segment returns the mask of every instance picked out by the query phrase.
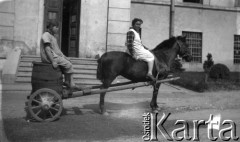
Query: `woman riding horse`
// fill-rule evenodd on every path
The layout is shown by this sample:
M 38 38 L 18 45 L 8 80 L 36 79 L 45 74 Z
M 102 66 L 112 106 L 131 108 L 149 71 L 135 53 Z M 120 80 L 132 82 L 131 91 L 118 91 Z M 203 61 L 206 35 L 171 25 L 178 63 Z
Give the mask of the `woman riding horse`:
M 146 75 L 148 72 L 148 66 L 146 62 L 137 60 L 130 55 L 125 52 L 115 51 L 111 51 L 113 52 L 108 52 L 104 53 L 98 61 L 97 76 L 98 79 L 101 80 L 103 89 L 110 88 L 111 84 L 116 77 L 120 75 L 134 82 L 140 82 L 151 81 L 148 79 L 146 79 Z M 190 53 L 190 49 L 188 47 L 186 43 L 186 37 L 179 36 L 177 37 L 173 37 L 169 39 L 164 41 L 151 51 L 160 63 L 165 65 L 170 68 L 171 65 L 174 61 L 177 56 L 178 55 L 187 61 L 191 61 L 192 57 Z M 154 88 L 152 99 L 150 105 L 153 111 L 158 111 L 157 99 L 158 91 L 161 84 L 155 84 L 153 88 Z M 101 114 L 107 114 L 105 109 L 104 104 L 105 93 L 100 93 L 100 103 L 99 103 Z M 158 78 L 162 79 L 166 78 L 168 73 L 158 75 L 157 67 L 155 64 L 152 72 L 154 77 L 158 76 Z
M 154 56 L 142 43 L 140 35 L 141 25 L 143 23 L 142 19 L 136 18 L 135 17 L 132 21 L 132 26 L 128 32 L 127 33 L 126 45 L 128 49 L 128 53 L 129 53 L 137 60 L 142 60 L 147 62 L 148 64 L 148 71 L 146 77 L 147 78 L 152 79 L 150 80 L 155 81 L 155 79 L 152 74 L 152 72 L 154 61 Z

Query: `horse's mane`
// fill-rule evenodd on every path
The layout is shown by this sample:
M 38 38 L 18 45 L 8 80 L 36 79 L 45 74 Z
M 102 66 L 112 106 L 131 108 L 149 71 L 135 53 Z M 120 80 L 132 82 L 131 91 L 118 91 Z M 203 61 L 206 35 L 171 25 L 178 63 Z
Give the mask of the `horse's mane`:
M 176 40 L 176 37 L 172 37 L 169 39 L 165 40 L 156 46 L 153 50 L 154 51 L 163 49 L 167 49 L 171 47 L 172 47 Z

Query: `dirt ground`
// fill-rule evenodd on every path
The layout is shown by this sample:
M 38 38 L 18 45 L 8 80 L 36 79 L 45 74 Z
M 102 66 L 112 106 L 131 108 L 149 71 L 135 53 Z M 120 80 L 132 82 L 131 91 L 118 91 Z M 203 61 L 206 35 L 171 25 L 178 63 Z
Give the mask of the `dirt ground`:
M 11 142 L 87 142 L 92 141 L 96 142 L 100 141 L 113 142 L 141 142 L 142 141 L 143 122 L 143 113 L 150 112 L 149 103 L 151 99 L 152 91 L 151 87 L 144 87 L 134 90 L 127 90 L 109 93 L 106 96 L 106 104 L 109 114 L 108 116 L 103 116 L 99 114 L 98 104 L 99 100 L 99 95 L 86 96 L 78 98 L 64 100 L 64 111 L 60 119 L 54 122 L 47 123 L 31 122 L 27 122 L 25 118 L 26 114 L 24 110 L 24 103 L 26 100 L 26 93 L 22 92 L 14 92 L 2 93 L 2 102 L 1 109 L 2 115 L 3 131 L 6 135 L 6 139 Z M 169 89 L 170 87 L 163 86 L 160 90 L 158 100 L 158 104 L 161 109 L 159 112 L 159 120 L 163 113 L 172 113 L 164 125 L 167 130 L 171 132 L 174 128 L 178 128 L 180 127 L 173 124 L 179 119 L 186 120 L 190 123 L 194 120 L 208 120 L 210 115 L 221 114 L 221 122 L 226 119 L 233 120 L 236 124 L 237 129 L 236 134 L 240 137 L 240 92 L 235 91 L 227 92 L 197 93 L 183 89 Z M 207 127 L 200 128 L 200 141 L 205 142 L 210 141 L 207 137 Z M 157 134 L 159 142 L 166 141 L 160 133 Z M 190 135 L 192 135 L 192 124 L 190 124 Z M 218 131 L 213 134 L 218 138 Z M 181 136 L 184 134 L 180 133 L 178 134 Z M 230 133 L 226 133 L 226 135 L 230 135 Z M 221 141 L 219 138 L 217 141 Z

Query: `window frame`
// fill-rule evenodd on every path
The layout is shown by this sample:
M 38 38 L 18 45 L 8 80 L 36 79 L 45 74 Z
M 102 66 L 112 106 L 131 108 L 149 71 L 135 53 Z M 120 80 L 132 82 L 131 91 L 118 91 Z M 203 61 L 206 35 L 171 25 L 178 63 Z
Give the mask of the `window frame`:
M 240 65 L 240 35 L 234 35 L 234 39 L 233 50 L 233 64 L 236 65 Z M 238 39 L 237 41 L 235 40 Z
M 187 0 L 183 0 L 183 3 L 192 3 L 199 4 L 203 4 L 203 0 L 191 0 L 193 1 Z M 198 1 L 200 2 L 197 2 Z
M 235 7 L 240 7 L 240 0 L 235 0 Z

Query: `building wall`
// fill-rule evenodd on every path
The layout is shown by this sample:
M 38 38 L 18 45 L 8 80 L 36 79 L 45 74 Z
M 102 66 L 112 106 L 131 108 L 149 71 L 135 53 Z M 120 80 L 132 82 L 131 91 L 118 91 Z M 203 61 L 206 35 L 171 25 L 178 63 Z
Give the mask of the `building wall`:
M 189 4 L 185 5 L 182 3 L 176 3 L 175 8 L 175 22 L 174 31 L 176 36 L 181 35 L 183 31 L 202 32 L 203 36 L 202 49 L 202 63 L 190 63 L 184 63 L 184 67 L 189 71 L 203 71 L 202 64 L 206 59 L 207 53 L 212 53 L 214 62 L 217 63 L 222 63 L 228 66 L 231 71 L 239 71 L 239 65 L 233 65 L 233 50 L 234 34 L 239 34 L 239 11 L 235 8 L 224 7 L 214 6 L 205 6 L 197 4 Z M 147 1 L 140 2 L 132 0 L 131 9 L 131 18 L 138 17 L 142 18 L 144 22 L 142 28 L 142 35 L 143 43 L 152 48 L 162 41 L 169 38 L 169 19 L 170 3 L 162 2 L 145 2 Z M 233 3 L 227 3 L 230 5 Z
M 235 0 L 204 0 L 204 4 L 208 5 L 206 4 L 214 6 L 229 7 L 234 7 L 235 5 Z
M 169 7 L 167 6 L 162 6 L 149 4 L 133 3 L 132 2 L 131 9 L 131 20 L 135 18 L 140 18 L 143 20 L 142 29 L 142 41 L 145 46 L 151 49 L 155 48 L 161 42 L 169 37 Z
M 126 34 L 129 28 L 130 20 L 130 15 L 131 1 L 129 0 L 120 0 L 122 1 L 116 0 L 109 0 L 108 19 L 107 39 L 107 51 L 125 51 L 126 49 L 125 44 L 126 38 Z
M 82 57 L 86 57 L 93 58 L 98 54 L 105 52 L 106 46 L 106 40 L 107 22 L 107 18 L 108 0 L 82 0 L 81 3 L 80 24 L 80 41 L 79 46 L 80 44 L 79 51 L 79 56 Z
M 19 42 L 23 42 L 20 44 L 25 44 L 25 47 L 23 48 L 27 48 L 29 49 L 25 49 L 28 54 L 36 54 L 36 51 L 39 45 L 38 41 L 40 41 L 37 39 L 40 39 L 40 35 L 38 35 L 38 30 L 43 31 L 42 29 L 43 17 L 38 17 L 43 15 L 39 15 L 40 11 L 43 11 L 43 9 L 39 9 L 40 7 L 41 1 L 37 0 L 15 0 L 15 16 L 14 35 L 14 41 Z
M 120 50 L 124 49 L 125 35 L 129 26 L 130 16 L 130 0 L 81 0 L 80 22 L 79 43 L 79 56 L 93 58 L 97 55 L 106 52 L 106 50 Z M 39 55 L 40 49 L 40 42 L 41 36 L 43 32 L 44 18 L 44 0 L 7 0 L 5 1 L 1 1 L 0 6 L 0 18 L 4 20 L 0 20 L 0 49 L 2 57 L 6 57 L 7 53 L 12 49 L 17 46 L 21 48 L 23 52 L 21 53 L 26 54 Z
M 0 4 L 0 15 L 1 19 L 5 19 L 0 21 L 0 46 L 1 56 L 6 56 L 8 52 L 12 49 L 17 46 L 21 48 L 23 52 L 21 53 L 26 54 L 34 54 L 38 53 L 36 52 L 38 47 L 39 31 L 42 31 L 42 23 L 43 15 L 41 15 L 41 11 L 43 11 L 43 9 L 41 10 L 40 4 L 44 5 L 43 4 L 43 0 L 5 0 L 7 1 L 2 1 Z
M 6 48 L 9 43 L 9 40 L 12 41 L 14 36 L 14 22 L 15 6 L 13 1 L 4 1 L 0 2 L 0 19 L 1 17 L 0 24 L 0 56 L 2 57 L 6 57 L 7 51 L 11 49 Z
M 21 48 L 23 52 L 21 53 L 26 54 L 39 55 L 40 49 L 40 42 L 41 36 L 43 32 L 44 18 L 44 0 L 7 0 L 0 3 L 0 18 L 4 20 L 0 20 L 0 49 L 2 57 L 6 57 L 7 53 L 12 49 L 17 46 Z M 88 0 L 86 1 L 82 0 L 81 3 L 80 24 L 79 47 L 80 57 L 89 57 L 94 58 L 98 53 L 106 52 L 107 22 L 108 0 Z
M 126 50 L 124 45 L 126 37 L 126 33 L 129 27 L 130 15 L 130 6 L 131 0 L 89 0 L 87 1 L 81 1 L 81 7 L 80 40 L 80 48 L 79 46 L 80 57 L 89 57 L 93 58 L 97 55 L 100 55 L 107 51 L 111 51 L 115 50 L 120 51 Z

